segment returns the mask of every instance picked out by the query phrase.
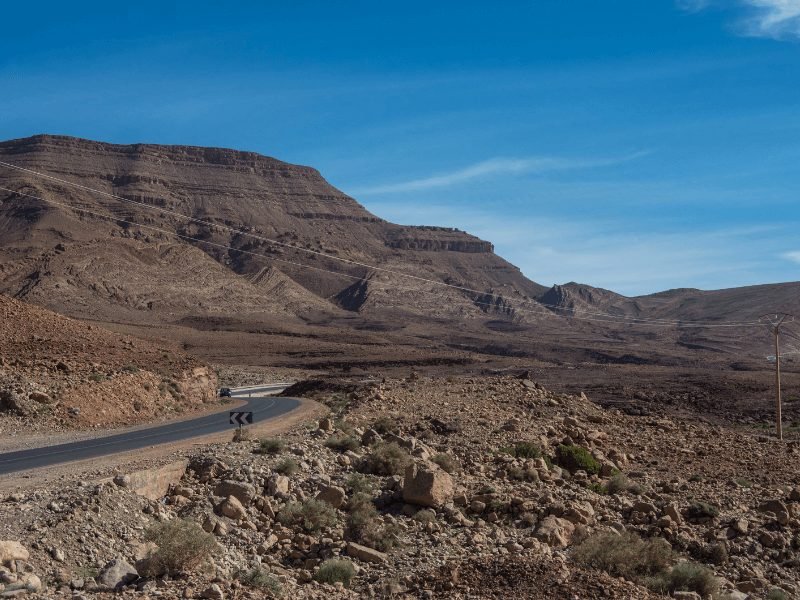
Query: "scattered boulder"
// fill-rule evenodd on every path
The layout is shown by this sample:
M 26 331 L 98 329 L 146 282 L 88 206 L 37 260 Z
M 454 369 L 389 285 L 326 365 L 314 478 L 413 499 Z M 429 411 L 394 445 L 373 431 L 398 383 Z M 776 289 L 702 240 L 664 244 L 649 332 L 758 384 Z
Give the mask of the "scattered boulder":
M 346 499 L 346 493 L 343 488 L 336 486 L 326 486 L 317 494 L 316 499 L 325 502 L 335 508 L 340 508 L 344 503 Z
M 230 496 L 220 504 L 218 508 L 220 513 L 225 516 L 232 519 L 237 520 L 243 519 L 247 515 L 247 511 L 240 501 L 234 496 Z
M 131 565 L 122 558 L 116 558 L 105 565 L 100 572 L 98 579 L 98 583 L 108 588 L 115 589 L 126 585 L 138 579 L 139 575 L 135 567 Z
M 29 552 L 24 548 L 20 542 L 14 541 L 0 541 L 0 565 L 7 565 L 16 560 L 29 560 Z
M 439 508 L 452 501 L 454 493 L 454 488 L 451 476 L 437 465 L 428 462 L 410 464 L 406 469 L 402 492 L 403 498 L 406 503 L 429 507 Z
M 357 544 L 350 541 L 347 545 L 347 554 L 352 557 L 366 562 L 377 563 L 384 563 L 388 561 L 388 556 L 384 553 L 369 547 Z
M 572 535 L 576 527 L 570 521 L 556 517 L 553 515 L 549 515 L 542 520 L 534 534 L 535 538 L 546 543 L 550 546 L 559 547 L 566 547 L 569 543 Z
M 250 505 L 253 499 L 256 495 L 255 487 L 248 483 L 229 480 L 224 480 L 217 485 L 214 490 L 214 495 L 221 497 L 228 497 L 232 496 L 239 500 L 242 505 L 246 506 Z

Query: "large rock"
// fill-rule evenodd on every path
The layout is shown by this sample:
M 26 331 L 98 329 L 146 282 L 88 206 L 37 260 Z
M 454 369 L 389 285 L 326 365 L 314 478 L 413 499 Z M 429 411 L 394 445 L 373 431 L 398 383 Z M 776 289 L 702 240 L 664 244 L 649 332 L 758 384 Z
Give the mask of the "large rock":
M 0 565 L 5 565 L 17 560 L 28 560 L 29 556 L 29 552 L 24 548 L 20 542 L 14 541 L 0 541 Z
M 452 501 L 454 493 L 454 488 L 451 476 L 435 464 L 428 462 L 413 464 L 406 469 L 403 487 L 403 498 L 406 503 L 422 506 L 438 508 Z
M 539 525 L 534 535 L 535 538 L 546 543 L 550 546 L 559 547 L 565 547 L 568 545 L 575 528 L 573 524 L 569 521 L 551 515 L 544 518 Z
M 361 545 L 352 542 L 348 542 L 347 547 L 347 554 L 352 557 L 366 562 L 377 563 L 383 563 L 387 562 L 388 558 L 386 554 L 377 550 Z
M 108 588 L 115 589 L 126 585 L 138 579 L 139 575 L 135 567 L 131 565 L 121 558 L 116 558 L 105 565 L 101 571 L 98 578 L 98 583 Z
M 230 496 L 236 497 L 244 506 L 248 506 L 252 502 L 256 495 L 256 490 L 251 484 L 229 480 L 224 480 L 215 487 L 214 491 L 214 495 L 226 498 Z
M 154 501 L 159 500 L 167 494 L 171 485 L 177 484 L 186 472 L 188 461 L 182 460 L 155 468 L 138 471 L 115 477 L 113 481 L 116 485 L 130 489 L 137 494 Z
M 589 524 L 594 518 L 595 512 L 591 504 L 585 501 L 575 501 L 569 505 L 567 509 L 564 513 L 563 518 L 574 524 Z
M 336 486 L 326 486 L 317 494 L 316 499 L 326 503 L 330 505 L 334 508 L 340 508 L 344 503 L 346 499 L 346 494 L 343 488 Z
M 288 494 L 289 490 L 289 478 L 282 475 L 273 475 L 269 480 L 267 484 L 267 493 L 272 496 L 278 496 Z
M 220 513 L 225 516 L 232 519 L 237 520 L 243 519 L 248 513 L 240 501 L 234 496 L 229 496 L 226 500 L 221 503 L 218 508 Z

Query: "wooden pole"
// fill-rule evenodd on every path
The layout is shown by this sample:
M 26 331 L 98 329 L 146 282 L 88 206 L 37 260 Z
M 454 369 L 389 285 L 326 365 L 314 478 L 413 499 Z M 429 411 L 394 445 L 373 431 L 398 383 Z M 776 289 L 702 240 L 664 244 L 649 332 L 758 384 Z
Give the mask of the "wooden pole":
M 781 384 L 780 377 L 780 364 L 779 341 L 779 324 L 775 328 L 775 350 L 776 372 L 776 414 L 777 436 L 779 440 L 783 440 L 782 427 Z

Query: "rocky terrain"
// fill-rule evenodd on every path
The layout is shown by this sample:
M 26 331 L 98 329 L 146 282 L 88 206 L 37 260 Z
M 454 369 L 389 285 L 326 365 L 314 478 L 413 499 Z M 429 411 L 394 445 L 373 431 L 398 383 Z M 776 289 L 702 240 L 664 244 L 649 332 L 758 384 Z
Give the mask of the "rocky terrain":
M 170 343 L 159 344 L 111 332 L 95 325 L 70 319 L 43 309 L 0 295 L 0 430 L 6 434 L 64 429 L 81 429 L 103 426 L 123 426 L 174 415 L 216 401 L 216 373 Z
M 185 461 L 167 466 L 173 483 L 154 485 L 155 476 L 122 471 L 110 481 L 68 481 L 59 489 L 20 489 L 0 502 L 0 596 L 39 598 L 110 597 L 112 591 L 130 598 L 349 598 L 702 598 L 795 598 L 799 593 L 797 548 L 800 543 L 800 483 L 795 466 L 800 449 L 796 437 L 780 443 L 768 437 L 690 419 L 638 417 L 599 407 L 584 396 L 554 393 L 525 376 L 427 378 L 412 372 L 404 378 L 309 381 L 295 386 L 293 393 L 314 397 L 328 407 L 331 415 L 276 438 L 249 439 L 245 432 L 237 441 L 184 451 Z

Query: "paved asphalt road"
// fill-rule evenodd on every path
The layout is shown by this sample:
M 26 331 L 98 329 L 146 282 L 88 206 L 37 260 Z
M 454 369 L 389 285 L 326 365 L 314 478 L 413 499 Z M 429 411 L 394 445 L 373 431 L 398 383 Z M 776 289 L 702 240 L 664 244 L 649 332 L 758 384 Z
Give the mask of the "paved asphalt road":
M 283 384 L 233 390 L 233 398 L 248 399 L 247 404 L 195 419 L 97 438 L 76 442 L 0 454 L 0 475 L 29 470 L 61 463 L 94 458 L 120 452 L 136 450 L 210 434 L 233 430 L 235 426 L 229 424 L 229 411 L 253 411 L 254 423 L 260 423 L 288 413 L 300 405 L 300 400 L 294 398 L 274 397 L 267 395 L 281 392 L 287 386 Z

